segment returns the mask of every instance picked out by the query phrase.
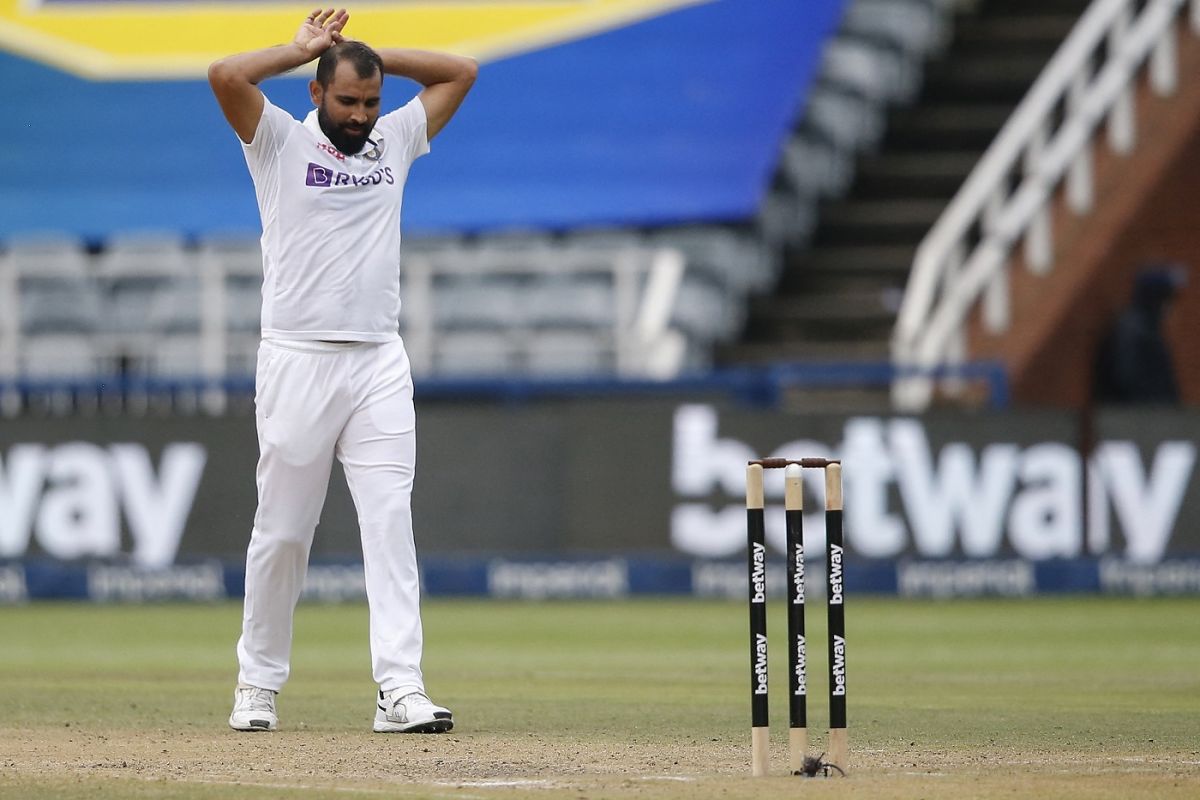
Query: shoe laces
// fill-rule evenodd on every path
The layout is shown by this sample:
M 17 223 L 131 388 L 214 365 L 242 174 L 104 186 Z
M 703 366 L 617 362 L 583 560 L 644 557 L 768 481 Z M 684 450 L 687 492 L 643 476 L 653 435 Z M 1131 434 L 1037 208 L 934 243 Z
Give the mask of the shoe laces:
M 238 687 L 238 706 L 249 711 L 258 711 L 274 713 L 274 692 L 256 687 Z
M 422 692 L 411 692 L 403 695 L 395 694 L 388 695 L 386 700 L 393 714 L 397 708 L 402 706 L 407 712 L 411 712 L 416 709 L 423 707 L 433 707 L 432 701 Z

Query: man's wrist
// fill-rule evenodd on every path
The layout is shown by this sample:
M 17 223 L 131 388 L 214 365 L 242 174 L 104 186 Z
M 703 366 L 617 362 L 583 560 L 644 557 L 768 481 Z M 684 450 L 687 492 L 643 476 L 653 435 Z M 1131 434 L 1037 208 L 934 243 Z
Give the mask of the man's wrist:
M 319 57 L 323 51 L 315 51 L 308 48 L 305 44 L 294 41 L 289 45 L 298 61 L 297 66 L 307 63 Z

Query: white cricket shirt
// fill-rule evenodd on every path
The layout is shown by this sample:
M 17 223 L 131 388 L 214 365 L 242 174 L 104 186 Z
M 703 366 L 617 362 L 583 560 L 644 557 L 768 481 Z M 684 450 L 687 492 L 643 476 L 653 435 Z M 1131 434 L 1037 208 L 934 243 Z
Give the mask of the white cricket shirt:
M 424 107 L 419 99 L 379 118 L 363 151 L 350 157 L 339 152 L 321 131 L 315 108 L 302 123 L 264 98 L 264 109 L 252 143 L 242 145 L 255 188 L 262 224 L 263 281 L 262 336 L 268 339 L 315 340 L 320 339 L 377 342 L 398 339 L 400 223 L 403 189 L 412 161 L 429 151 Z

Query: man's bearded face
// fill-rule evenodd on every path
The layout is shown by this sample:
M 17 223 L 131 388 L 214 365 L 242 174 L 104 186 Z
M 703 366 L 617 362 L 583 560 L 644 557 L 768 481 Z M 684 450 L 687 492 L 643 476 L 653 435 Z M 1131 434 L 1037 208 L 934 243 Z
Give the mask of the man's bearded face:
M 367 78 L 359 77 L 353 64 L 346 60 L 338 63 L 329 85 L 323 89 L 317 109 L 318 121 L 323 132 L 340 152 L 350 155 L 358 154 L 363 148 L 379 117 L 382 76 L 378 72 Z

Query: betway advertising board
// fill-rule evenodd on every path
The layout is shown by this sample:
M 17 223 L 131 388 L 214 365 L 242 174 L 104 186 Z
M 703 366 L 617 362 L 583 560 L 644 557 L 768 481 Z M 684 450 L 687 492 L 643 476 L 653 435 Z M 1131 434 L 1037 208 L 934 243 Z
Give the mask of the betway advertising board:
M 1200 416 L 1196 412 L 1100 413 L 1089 458 L 1079 456 L 1077 418 L 1063 413 L 935 414 L 921 417 L 794 415 L 710 403 L 627 400 L 551 401 L 515 405 L 429 404 L 419 407 L 415 521 L 427 592 L 511 596 L 615 596 L 642 592 L 740 595 L 745 586 L 745 461 L 761 456 L 834 457 L 843 459 L 848 590 L 930 594 L 1016 594 L 1054 590 L 1200 591 L 1200 480 L 1196 477 Z M 251 416 L 11 419 L 0 423 L 0 601 L 57 595 L 122 599 L 236 595 L 255 506 L 256 440 Z M 337 469 L 314 543 L 310 594 L 337 598 L 361 593 L 356 513 Z M 809 553 L 823 552 L 823 480 L 812 470 L 806 477 L 806 535 Z M 767 473 L 767 539 L 774 570 L 783 546 L 782 473 Z

